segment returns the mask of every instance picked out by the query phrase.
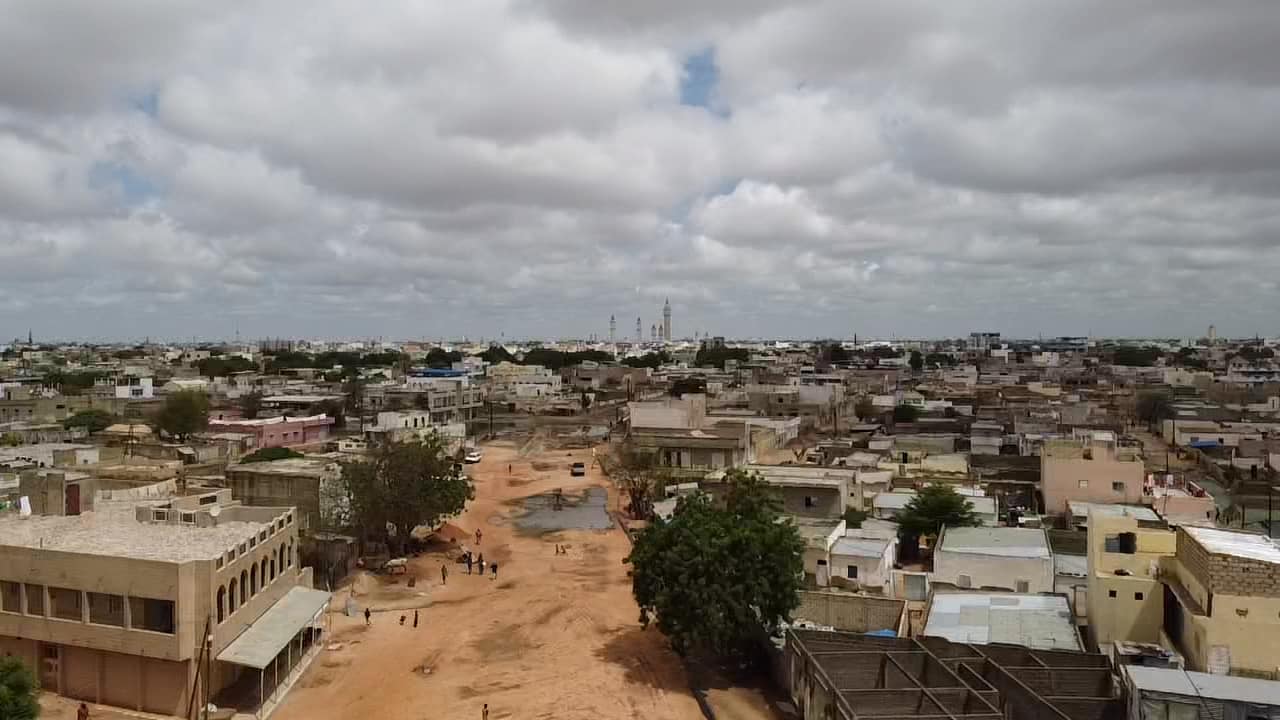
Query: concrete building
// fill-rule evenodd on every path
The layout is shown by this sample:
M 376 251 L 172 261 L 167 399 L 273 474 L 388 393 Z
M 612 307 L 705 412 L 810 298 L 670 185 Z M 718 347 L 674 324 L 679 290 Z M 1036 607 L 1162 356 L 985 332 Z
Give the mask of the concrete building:
M 1068 512 L 1068 502 L 1072 500 L 1103 504 L 1112 503 L 1140 504 L 1144 496 L 1145 467 L 1141 456 L 1127 448 L 1116 448 L 1098 444 L 1086 444 L 1065 440 L 1045 443 L 1041 453 L 1041 479 L 1046 513 L 1060 515 Z
M 154 398 L 154 391 L 153 378 L 147 377 L 128 376 L 119 378 L 114 382 L 114 395 L 117 399 L 136 400 L 148 400 Z
M 250 508 L 234 504 L 226 490 L 211 494 L 146 501 L 117 500 L 100 502 L 94 512 L 77 516 L 19 517 L 14 513 L 0 514 L 0 650 L 29 664 L 44 689 L 79 700 L 165 715 L 187 715 L 189 703 L 207 694 L 218 703 L 220 692 L 241 684 L 262 690 L 263 698 L 315 648 L 320 618 L 330 594 L 309 589 L 309 576 L 298 568 L 297 525 L 292 507 Z M 208 672 L 203 657 L 206 633 L 210 638 Z
M 748 473 L 758 475 L 763 482 L 777 491 L 783 503 L 783 512 L 795 516 L 825 518 L 842 518 L 847 507 L 854 507 L 856 478 L 857 472 L 851 469 L 794 465 L 790 466 L 776 466 L 748 464 L 740 468 Z M 707 482 L 715 482 L 723 478 L 724 472 L 708 474 Z
M 934 718 L 952 720 L 1103 720 L 1123 714 L 1106 656 L 1061 650 L 1038 650 L 1015 646 L 960 644 L 939 637 L 893 638 L 792 628 L 788 631 L 779 666 L 780 682 L 803 720 L 834 720 Z
M 924 635 L 945 638 L 952 641 L 980 645 L 999 643 L 1043 650 L 1084 650 L 1083 645 L 1075 625 L 1067 598 L 1059 595 L 1039 595 L 1008 593 L 957 592 L 933 592 L 928 604 Z
M 830 550 L 830 566 L 833 586 L 892 596 L 892 571 L 897 552 L 897 538 L 857 537 L 858 529 L 846 530 L 846 535 L 836 540 Z
M 252 447 L 257 448 L 287 447 L 322 443 L 328 439 L 330 427 L 334 424 L 335 420 L 325 414 L 302 417 L 278 417 L 247 420 L 209 420 L 209 431 L 215 433 L 238 433 L 253 436 Z
M 934 554 L 933 583 L 946 583 L 960 589 L 981 588 L 1004 589 L 1021 593 L 1050 593 L 1054 591 L 1055 574 L 1052 556 L 1044 531 L 1040 529 L 996 527 L 944 527 Z
M 1089 513 L 1087 543 L 1087 567 L 1088 573 L 1087 610 L 1092 638 L 1096 645 L 1108 653 L 1110 644 L 1118 640 L 1159 644 L 1163 617 L 1164 591 L 1158 579 L 1160 562 L 1175 551 L 1175 535 L 1162 522 L 1145 519 L 1141 508 L 1131 512 L 1117 512 L 1105 506 L 1092 506 Z
M 226 469 L 227 482 L 236 500 L 248 506 L 274 507 L 286 502 L 297 508 L 299 534 L 305 537 L 326 528 L 342 526 L 346 511 L 345 496 L 340 486 L 340 466 L 328 458 L 290 458 L 280 460 L 232 465 Z

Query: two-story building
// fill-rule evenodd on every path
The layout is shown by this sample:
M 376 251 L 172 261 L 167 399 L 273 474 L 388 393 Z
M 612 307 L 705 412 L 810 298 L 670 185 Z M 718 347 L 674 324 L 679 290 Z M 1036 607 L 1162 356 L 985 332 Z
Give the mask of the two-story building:
M 1063 515 L 1069 512 L 1068 502 L 1140 504 L 1144 498 L 1145 466 L 1141 456 L 1129 448 L 1089 441 L 1061 440 L 1046 442 L 1041 451 L 1041 481 L 1046 514 Z

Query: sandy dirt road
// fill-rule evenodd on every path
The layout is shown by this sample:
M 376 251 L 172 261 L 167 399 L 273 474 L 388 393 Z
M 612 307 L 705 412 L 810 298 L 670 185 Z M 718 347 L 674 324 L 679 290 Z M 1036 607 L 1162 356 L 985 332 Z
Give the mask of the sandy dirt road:
M 523 498 L 561 488 L 567 494 L 608 485 L 595 466 L 584 477 L 570 478 L 571 461 L 591 462 L 591 451 L 548 451 L 522 458 L 512 444 L 485 446 L 483 462 L 469 467 L 476 484 L 476 498 L 454 523 L 469 534 L 479 527 L 484 535 L 478 550 L 499 563 L 499 578 L 466 576 L 464 566 L 448 561 L 449 581 L 441 586 L 440 568 L 447 558 L 438 552 L 410 560 L 417 587 L 387 586 L 383 578 L 365 577 L 355 584 L 357 605 L 373 607 L 373 624 L 366 629 L 363 619 L 334 614 L 331 640 L 342 648 L 323 651 L 274 715 L 278 720 L 373 719 L 381 720 L 480 719 L 482 704 L 489 703 L 491 719 L 552 720 L 692 720 L 703 717 L 687 686 L 683 669 L 656 629 L 641 631 L 623 560 L 630 544 L 621 530 L 571 530 L 537 534 L 516 528 L 512 519 L 524 512 Z M 411 628 L 413 605 L 421 606 L 419 628 Z M 338 591 L 334 607 L 343 606 L 348 590 Z M 555 544 L 567 545 L 567 554 L 556 555 Z

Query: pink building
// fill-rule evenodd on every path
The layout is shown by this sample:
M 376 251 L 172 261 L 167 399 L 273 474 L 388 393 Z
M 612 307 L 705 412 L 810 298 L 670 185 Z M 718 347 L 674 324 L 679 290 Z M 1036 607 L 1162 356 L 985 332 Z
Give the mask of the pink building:
M 1042 488 L 1046 514 L 1063 514 L 1068 512 L 1067 501 L 1080 501 L 1098 504 L 1141 504 L 1144 499 L 1145 466 L 1141 457 L 1130 448 L 1110 446 L 1106 444 L 1064 440 L 1046 443 L 1041 452 Z
M 247 420 L 224 420 L 210 419 L 209 432 L 224 432 L 250 434 L 255 437 L 254 448 L 286 447 L 324 442 L 329 437 L 329 427 L 336 421 L 323 414 L 304 417 L 281 417 Z

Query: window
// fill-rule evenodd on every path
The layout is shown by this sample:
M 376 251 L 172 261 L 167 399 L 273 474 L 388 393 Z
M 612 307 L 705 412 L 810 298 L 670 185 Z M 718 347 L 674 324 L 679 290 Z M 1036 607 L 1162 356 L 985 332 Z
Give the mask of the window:
M 22 588 L 20 583 L 8 581 L 0 581 L 0 611 L 12 613 L 21 613 L 21 602 Z
M 270 559 L 269 570 L 270 568 L 270 580 L 274 581 L 276 574 L 276 556 L 274 552 Z
M 167 634 L 174 634 L 175 627 L 174 602 L 169 600 L 138 597 L 129 597 L 132 628 L 136 630 L 142 630 Z
M 1116 598 L 1117 596 L 1117 591 L 1115 590 L 1109 590 L 1108 593 L 1108 597 L 1111 598 Z
M 1142 601 L 1144 598 L 1144 594 L 1141 592 L 1135 592 L 1134 595 L 1134 599 L 1137 601 Z
M 250 596 L 256 596 L 258 589 L 258 577 L 256 565 L 251 566 L 249 573 L 249 592 Z
M 970 588 L 972 584 L 971 576 L 966 574 L 961 574 L 957 576 L 957 586 L 963 588 Z
M 237 606 L 237 593 L 238 581 L 234 577 L 228 584 L 228 613 L 234 613 Z
M 265 590 L 268 580 L 267 576 L 268 566 L 267 561 L 264 557 L 260 562 L 259 566 L 260 586 Z
M 124 627 L 124 612 L 123 597 L 116 595 L 88 592 L 89 621 L 94 624 Z
M 249 589 L 248 576 L 246 571 L 242 570 L 240 576 L 240 587 L 239 604 L 243 605 L 246 601 L 249 594 Z
M 80 591 L 65 588 L 49 587 L 48 590 L 50 599 L 51 611 L 50 615 L 55 618 L 76 621 L 82 621 L 82 601 Z
M 45 616 L 44 586 L 40 585 L 26 584 L 24 589 L 26 594 L 27 602 L 27 614 L 34 616 Z
M 224 567 L 224 558 L 220 557 L 215 559 L 215 569 L 219 570 Z
M 223 623 L 225 616 L 226 592 L 226 587 L 219 587 L 216 598 L 216 614 L 218 624 Z
M 1029 582 L 1026 580 L 1016 580 L 1015 584 L 1016 592 L 1021 593 L 1029 593 Z
M 806 508 L 811 508 L 816 507 L 816 503 L 814 497 L 810 496 L 804 496 L 804 504 Z
M 1088 487 L 1088 480 L 1085 480 L 1081 479 L 1083 480 L 1078 480 L 1078 488 L 1079 488 L 1083 489 Z
M 257 542 L 257 538 L 255 537 L 251 537 L 248 542 L 248 546 L 251 548 L 256 547 Z
M 847 578 L 852 579 L 858 579 L 858 567 L 855 565 L 848 565 L 846 570 Z
M 1120 482 L 1111 482 L 1112 492 L 1119 493 L 1123 493 L 1125 489 L 1124 483 Z

